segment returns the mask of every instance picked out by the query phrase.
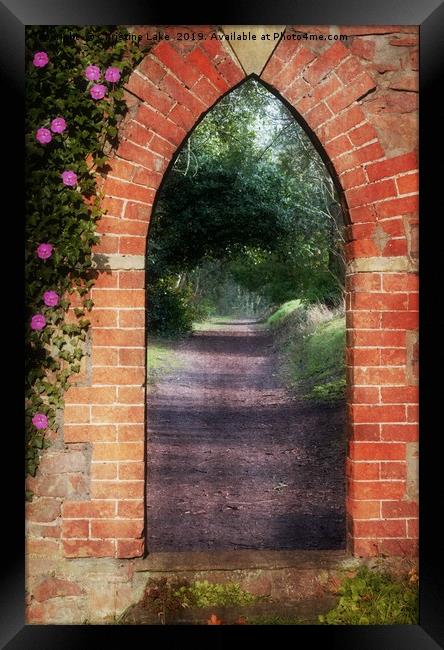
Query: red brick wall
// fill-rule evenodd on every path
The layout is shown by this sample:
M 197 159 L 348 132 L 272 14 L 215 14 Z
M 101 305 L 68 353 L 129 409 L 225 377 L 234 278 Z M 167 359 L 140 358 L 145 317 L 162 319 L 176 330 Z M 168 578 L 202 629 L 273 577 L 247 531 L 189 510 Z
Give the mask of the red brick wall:
M 347 42 L 284 40 L 277 46 L 260 77 L 298 111 L 327 153 L 343 189 L 348 207 L 347 346 L 349 441 L 346 475 L 349 549 L 357 555 L 415 554 L 417 543 L 417 489 L 415 464 L 418 437 L 417 346 L 418 306 L 417 259 L 417 28 L 347 28 L 338 30 L 351 36 Z M 55 554 L 71 558 L 88 557 L 130 558 L 142 555 L 144 546 L 145 326 L 144 258 L 150 215 L 156 192 L 171 159 L 199 118 L 223 95 L 246 77 L 228 45 L 216 40 L 178 42 L 174 39 L 156 45 L 133 73 L 125 90 L 129 111 L 120 129 L 120 145 L 110 158 L 111 169 L 103 182 L 105 217 L 99 222 L 100 242 L 96 250 L 110 269 L 101 271 L 92 292 L 94 303 L 88 355 L 77 384 L 67 392 L 62 431 L 45 455 L 36 477 L 28 482 L 36 497 L 27 509 L 28 551 L 33 561 Z M 287 34 L 298 32 L 296 26 L 287 28 Z

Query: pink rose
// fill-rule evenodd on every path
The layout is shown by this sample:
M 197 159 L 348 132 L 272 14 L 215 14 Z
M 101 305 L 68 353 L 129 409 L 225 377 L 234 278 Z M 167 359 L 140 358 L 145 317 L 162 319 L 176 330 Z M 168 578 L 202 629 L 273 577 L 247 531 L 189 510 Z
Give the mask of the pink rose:
M 46 321 L 45 317 L 41 314 L 37 314 L 32 317 L 31 322 L 31 329 L 34 330 L 41 330 L 45 327 L 46 323 Z
M 62 180 L 65 185 L 73 187 L 77 184 L 77 175 L 72 171 L 66 170 L 68 171 L 64 171 L 61 175 Z
M 100 68 L 97 66 L 93 65 L 89 65 L 85 70 L 85 76 L 88 80 L 92 81 L 96 81 L 100 79 L 100 73 L 101 75 Z
M 39 128 L 36 132 L 36 140 L 42 144 L 46 144 L 48 143 L 52 140 L 52 136 L 51 131 L 45 128 Z
M 66 122 L 63 118 L 55 118 L 51 123 L 51 131 L 55 133 L 62 133 L 66 128 L 67 127 Z
M 121 72 L 119 68 L 115 67 L 109 67 L 106 71 L 105 73 L 105 77 L 106 81 L 114 83 L 119 81 L 121 76 Z
M 40 51 L 42 52 L 37 52 L 34 54 L 33 63 L 34 66 L 40 68 L 44 67 L 48 64 L 49 60 L 49 58 L 46 52 Z
M 100 100 L 101 99 L 106 95 L 107 89 L 103 84 L 96 84 L 91 87 L 90 92 L 91 97 L 96 100 Z
M 48 427 L 48 420 L 47 416 L 42 413 L 36 413 L 32 419 L 32 422 L 36 428 L 40 430 Z
M 45 260 L 51 257 L 53 249 L 52 245 L 48 243 L 42 243 L 37 247 L 36 252 L 37 256 L 41 259 Z
M 44 293 L 43 298 L 45 305 L 51 307 L 58 305 L 59 301 L 59 295 L 54 291 L 48 291 Z

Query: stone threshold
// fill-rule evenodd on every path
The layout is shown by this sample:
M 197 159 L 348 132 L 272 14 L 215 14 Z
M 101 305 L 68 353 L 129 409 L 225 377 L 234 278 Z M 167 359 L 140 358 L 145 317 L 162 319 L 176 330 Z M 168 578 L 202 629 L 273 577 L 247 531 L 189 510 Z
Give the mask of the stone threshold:
M 304 570 L 344 568 L 356 565 L 360 562 L 345 550 L 294 550 L 284 551 L 262 550 L 240 550 L 238 551 L 177 552 L 160 552 L 149 554 L 146 558 L 134 560 L 134 571 L 139 572 L 213 571 L 245 570 L 256 569 L 278 569 L 291 568 Z

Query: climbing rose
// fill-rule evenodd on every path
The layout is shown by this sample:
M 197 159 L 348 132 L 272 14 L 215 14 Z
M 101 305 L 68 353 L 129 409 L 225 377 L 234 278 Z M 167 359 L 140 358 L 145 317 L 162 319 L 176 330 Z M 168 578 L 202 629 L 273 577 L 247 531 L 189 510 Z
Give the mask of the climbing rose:
M 64 171 L 61 175 L 64 184 L 68 186 L 75 186 L 77 183 L 77 175 L 72 171 Z
M 106 70 L 105 75 L 105 79 L 109 82 L 118 82 L 120 78 L 121 74 L 121 72 L 119 68 L 115 67 L 110 67 Z
M 92 81 L 96 81 L 100 79 L 100 69 L 99 67 L 94 65 L 89 65 L 85 70 L 85 76 L 88 80 Z
M 31 322 L 31 329 L 36 330 L 40 330 L 44 328 L 46 324 L 46 320 L 44 316 L 41 314 L 37 314 L 32 317 Z
M 51 257 L 53 249 L 52 245 L 48 243 L 42 243 L 37 247 L 36 252 L 37 256 L 41 259 L 47 260 L 50 256 Z
M 43 52 L 36 52 L 33 59 L 33 65 L 36 67 L 40 67 L 38 68 L 44 67 L 48 64 L 49 60 L 48 56 L 45 52 L 41 51 Z
M 58 304 L 59 300 L 59 295 L 54 291 L 48 291 L 44 293 L 43 298 L 45 305 L 50 307 L 55 306 Z
M 45 128 L 39 128 L 36 132 L 36 140 L 42 144 L 46 144 L 48 143 L 52 140 L 52 136 L 51 131 Z
M 51 123 L 51 131 L 55 133 L 62 133 L 66 128 L 66 121 L 62 118 L 55 118 Z
M 37 429 L 44 429 L 48 427 L 48 421 L 47 416 L 42 413 L 36 413 L 32 419 L 32 422 Z
M 90 92 L 91 97 L 96 100 L 102 99 L 105 95 L 107 90 L 106 88 L 107 87 L 102 84 L 96 84 L 91 87 Z

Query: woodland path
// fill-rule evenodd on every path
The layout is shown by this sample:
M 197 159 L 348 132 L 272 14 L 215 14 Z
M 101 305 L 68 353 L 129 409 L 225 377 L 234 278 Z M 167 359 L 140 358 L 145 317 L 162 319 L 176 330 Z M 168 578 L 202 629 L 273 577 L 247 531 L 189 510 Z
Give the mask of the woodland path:
M 181 365 L 162 377 L 148 391 L 147 490 L 147 544 L 149 552 L 254 549 L 339 549 L 345 547 L 345 420 L 344 405 L 330 406 L 309 401 L 287 391 L 279 377 L 270 334 L 255 322 L 237 320 L 218 324 L 217 328 L 197 332 L 173 348 Z

